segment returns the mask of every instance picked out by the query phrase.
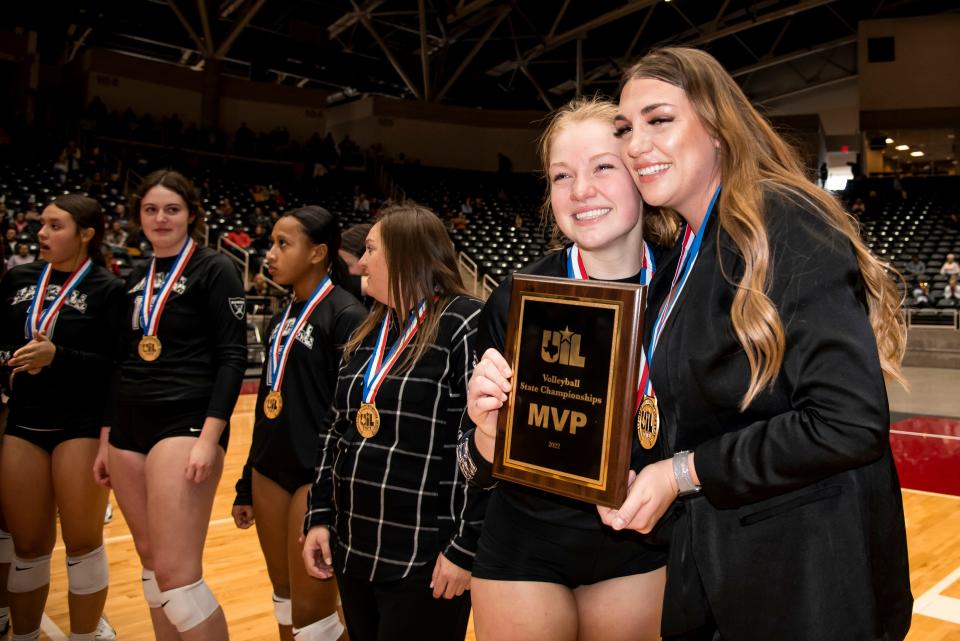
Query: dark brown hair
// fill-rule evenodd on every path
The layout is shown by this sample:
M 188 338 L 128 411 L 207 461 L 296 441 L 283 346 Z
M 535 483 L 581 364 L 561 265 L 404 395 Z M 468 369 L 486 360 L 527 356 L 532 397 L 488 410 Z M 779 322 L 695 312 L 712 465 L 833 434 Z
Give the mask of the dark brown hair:
M 423 300 L 427 301 L 426 316 L 414 339 L 412 346 L 398 366 L 399 371 L 411 369 L 437 337 L 440 313 L 454 297 L 467 294 L 460 275 L 453 244 L 441 220 L 430 209 L 414 204 L 401 204 L 383 209 L 378 223 L 384 256 L 388 271 L 389 300 L 394 301 L 400 324 L 405 324 L 412 309 Z M 348 359 L 369 334 L 376 331 L 391 308 L 377 301 L 371 312 L 344 347 L 344 358 Z
M 70 214 L 79 229 L 94 229 L 94 234 L 87 246 L 88 254 L 94 264 L 105 266 L 105 260 L 102 251 L 102 243 L 104 234 L 105 222 L 104 212 L 99 202 L 92 198 L 78 194 L 65 194 L 55 198 L 50 204 Z
M 341 249 L 358 258 L 362 256 L 365 251 L 365 241 L 370 229 L 373 225 L 366 223 L 356 224 L 343 231 L 341 236 L 342 240 Z
M 131 220 L 136 227 L 142 229 L 141 220 L 141 203 L 146 194 L 153 188 L 157 186 L 162 186 L 179 195 L 184 201 L 187 207 L 188 213 L 194 219 L 188 223 L 188 234 L 198 241 L 203 239 L 205 227 L 205 214 L 193 183 L 183 175 L 175 170 L 164 169 L 152 172 L 143 181 L 132 198 L 132 207 Z

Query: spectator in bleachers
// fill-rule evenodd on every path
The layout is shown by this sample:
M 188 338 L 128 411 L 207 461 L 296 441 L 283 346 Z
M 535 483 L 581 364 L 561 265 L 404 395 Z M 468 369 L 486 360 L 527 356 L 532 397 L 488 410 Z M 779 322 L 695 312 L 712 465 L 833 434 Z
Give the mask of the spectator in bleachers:
M 117 202 L 113 208 L 110 214 L 110 218 L 114 221 L 123 221 L 124 225 L 127 217 L 127 213 L 125 204 L 121 202 Z
M 128 236 L 127 232 L 123 230 L 121 222 L 118 220 L 114 220 L 111 224 L 110 228 L 106 233 L 104 237 L 104 243 L 111 246 L 124 246 Z
M 20 211 L 14 214 L 12 223 L 12 227 L 19 233 L 26 232 L 27 230 L 28 223 L 26 219 L 25 212 Z
M 929 306 L 931 302 L 930 298 L 929 283 L 925 280 L 918 280 L 915 283 L 912 293 L 911 307 L 925 307 Z
M 472 198 L 468 196 L 461 205 L 460 210 L 464 215 L 471 215 L 474 211 Z
M 229 198 L 223 198 L 220 205 L 217 209 L 217 212 L 222 216 L 226 218 L 232 218 L 235 212 L 233 205 Z
M 819 175 L 821 187 L 825 187 L 829 173 L 828 171 L 828 167 L 826 162 L 822 162 L 819 169 Z
M 948 216 L 945 225 L 949 229 L 956 230 L 960 230 L 960 214 L 956 211 L 952 211 Z
M 913 255 L 910 260 L 904 267 L 904 271 L 905 275 L 921 275 L 925 273 L 926 269 L 926 264 L 922 261 L 918 255 Z
M 862 217 L 866 210 L 866 206 L 862 198 L 857 197 L 851 207 L 851 213 L 858 219 Z
M 34 262 L 35 258 L 30 252 L 29 247 L 26 243 L 19 243 L 17 247 L 17 253 L 11 256 L 7 261 L 6 267 L 9 270 L 17 266 L 29 263 Z
M 518 229 L 522 228 L 524 224 L 524 220 L 522 214 L 518 212 L 515 216 L 513 224 L 514 228 Z
M 251 193 L 252 198 L 255 203 L 261 203 L 267 201 L 269 198 L 269 194 L 267 191 L 265 186 L 261 184 L 257 184 L 252 188 Z
M 367 213 L 370 211 L 370 202 L 368 198 L 365 193 L 361 192 L 354 197 L 354 212 Z
M 6 229 L 4 240 L 4 256 L 13 256 L 17 251 L 17 246 L 18 244 L 16 227 L 11 226 Z
M 255 224 L 251 238 L 251 247 L 260 252 L 266 252 L 270 246 L 270 238 L 263 224 L 258 223 Z
M 960 274 L 960 266 L 955 259 L 955 255 L 951 253 L 952 254 L 947 254 L 945 262 L 940 268 L 939 273 L 949 275 L 955 275 Z
M 949 301 L 947 304 L 954 307 L 960 305 L 960 284 L 958 284 L 958 276 L 955 274 L 950 276 L 948 283 L 944 286 L 943 295 L 943 300 Z
M 241 228 L 237 228 L 230 231 L 226 234 L 226 237 L 229 241 L 242 248 L 247 248 L 251 246 L 252 240 L 245 230 Z

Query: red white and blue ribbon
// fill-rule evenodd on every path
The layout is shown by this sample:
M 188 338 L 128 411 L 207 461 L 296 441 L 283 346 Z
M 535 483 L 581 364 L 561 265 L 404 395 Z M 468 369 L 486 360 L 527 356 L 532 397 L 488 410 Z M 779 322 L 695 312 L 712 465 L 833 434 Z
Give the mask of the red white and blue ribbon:
M 568 249 L 567 264 L 567 278 L 578 279 L 584 280 L 588 278 L 578 246 L 574 244 Z M 648 286 L 655 273 L 656 268 L 652 252 L 648 243 L 643 241 L 643 255 L 640 276 L 640 285 Z M 641 363 L 640 380 L 638 386 L 638 408 L 643 395 L 644 381 L 649 378 L 649 367 L 645 349 L 641 343 Z
M 144 335 L 155 336 L 162 311 L 175 285 L 179 280 L 196 248 L 195 241 L 189 236 L 180 251 L 172 267 L 165 277 L 155 303 L 153 302 L 154 284 L 156 269 L 156 257 L 151 259 L 145 279 L 144 291 L 140 313 L 140 324 Z
M 272 391 L 280 391 L 286 364 L 296 337 L 302 329 L 315 309 L 335 287 L 328 274 L 317 286 L 298 315 L 286 340 L 283 340 L 284 328 L 289 317 L 294 301 L 288 304 L 271 346 L 269 356 L 268 377 L 267 382 Z
M 681 253 L 671 285 L 670 294 L 661 306 L 654 324 L 649 345 L 646 351 L 648 359 L 644 361 L 640 387 L 643 392 L 638 392 L 638 399 L 645 395 L 650 396 L 655 396 L 650 375 L 649 363 L 653 361 L 654 353 L 669 317 L 673 311 L 686 284 L 699 255 L 707 224 L 719 195 L 722 187 L 718 186 L 711 200 L 698 230 L 695 234 L 688 223 L 683 236 Z
M 575 243 L 567 251 L 567 278 L 574 279 L 585 280 L 589 278 L 586 271 L 579 248 Z M 648 243 L 644 240 L 643 245 L 643 253 L 640 276 L 640 285 L 647 286 L 651 281 L 656 269 L 653 255 Z
M 44 301 L 52 272 L 52 264 L 48 263 L 41 272 L 36 285 L 33 300 L 28 309 L 25 335 L 28 340 L 33 338 L 39 332 L 51 337 L 54 324 L 64 304 L 72 293 L 92 268 L 92 260 L 88 257 L 74 271 L 62 286 L 59 293 L 51 305 L 44 310 Z
M 405 327 L 388 354 L 384 357 L 385 348 L 390 324 L 390 311 L 385 314 L 372 355 L 363 379 L 362 400 L 364 404 L 374 404 L 375 397 L 387 374 L 396 362 L 404 349 L 411 342 L 424 318 L 427 310 L 427 301 L 423 300 L 411 314 Z

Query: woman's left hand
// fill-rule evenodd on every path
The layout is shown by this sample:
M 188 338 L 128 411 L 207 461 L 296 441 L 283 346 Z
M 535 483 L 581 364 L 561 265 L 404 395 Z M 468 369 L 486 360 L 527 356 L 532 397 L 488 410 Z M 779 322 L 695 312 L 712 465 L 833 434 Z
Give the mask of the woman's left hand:
M 36 373 L 42 368 L 51 364 L 56 353 L 56 347 L 44 333 L 37 333 L 31 341 L 16 351 L 8 361 L 8 366 L 13 367 L 13 374 L 23 371 L 27 371 L 31 373 Z
M 671 460 L 667 459 L 644 467 L 638 474 L 630 470 L 628 497 L 618 509 L 596 506 L 603 522 L 615 530 L 630 529 L 646 534 L 651 531 L 678 495 L 678 491 Z
M 449 599 L 462 595 L 464 591 L 469 589 L 471 577 L 471 572 L 462 568 L 450 561 L 441 553 L 438 557 L 434 570 L 430 586 L 433 590 L 433 597 Z
M 209 478 L 213 472 L 219 453 L 219 445 L 215 442 L 208 442 L 201 437 L 196 440 L 196 442 L 190 452 L 185 472 L 186 479 L 199 484 Z

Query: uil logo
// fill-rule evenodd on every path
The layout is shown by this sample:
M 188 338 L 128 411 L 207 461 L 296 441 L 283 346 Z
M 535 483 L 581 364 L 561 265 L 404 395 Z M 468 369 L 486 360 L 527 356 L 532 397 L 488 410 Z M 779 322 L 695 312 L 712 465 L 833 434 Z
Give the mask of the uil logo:
M 544 330 L 542 338 L 541 355 L 544 361 L 548 362 L 577 367 L 584 367 L 585 359 L 580 353 L 581 335 L 571 332 L 568 327 L 561 331 Z

